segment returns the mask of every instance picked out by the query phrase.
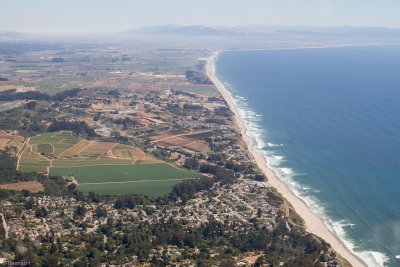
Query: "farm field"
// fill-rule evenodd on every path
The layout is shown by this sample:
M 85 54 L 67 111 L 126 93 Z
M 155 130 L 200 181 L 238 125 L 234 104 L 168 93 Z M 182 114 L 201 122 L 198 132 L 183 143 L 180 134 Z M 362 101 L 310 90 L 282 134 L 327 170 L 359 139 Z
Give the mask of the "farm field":
M 87 140 L 74 136 L 70 131 L 60 131 L 62 132 L 46 133 L 29 138 L 20 152 L 17 163 L 17 169 L 24 172 L 36 172 L 51 175 L 59 175 L 64 176 L 73 175 L 78 182 L 78 189 L 84 192 L 91 191 L 100 194 L 143 194 L 151 196 L 160 196 L 169 192 L 172 186 L 182 180 L 201 177 L 199 173 L 179 169 L 146 154 L 137 147 L 113 142 L 104 142 L 92 140 Z
M 22 182 L 12 183 L 4 184 L 0 184 L 0 189 L 6 189 L 20 191 L 25 190 L 36 193 L 39 192 L 43 191 L 44 189 L 43 185 L 39 182 L 35 181 L 24 181 Z
M 7 148 L 5 147 L 14 147 L 18 149 L 18 150 L 21 149 L 24 139 L 25 138 L 21 136 L 16 134 L 11 134 L 6 132 L 2 130 L 0 130 L 0 150 L 3 150 Z
M 100 194 L 115 194 L 117 195 L 131 193 L 145 194 L 151 196 L 161 196 L 169 192 L 173 185 L 185 179 L 199 178 L 201 174 L 194 172 L 179 169 L 165 163 L 156 163 L 152 164 L 108 165 L 73 167 L 52 167 L 50 170 L 50 175 L 73 175 L 79 181 L 79 189 L 85 192 L 91 191 Z
M 205 132 L 191 133 L 183 132 L 175 133 L 174 131 L 170 131 L 166 132 L 153 136 L 149 136 L 151 140 L 155 143 L 160 146 L 167 147 L 174 147 L 178 149 L 185 149 L 197 153 L 197 152 L 205 154 L 210 151 L 208 144 L 203 140 L 210 135 L 210 132 Z

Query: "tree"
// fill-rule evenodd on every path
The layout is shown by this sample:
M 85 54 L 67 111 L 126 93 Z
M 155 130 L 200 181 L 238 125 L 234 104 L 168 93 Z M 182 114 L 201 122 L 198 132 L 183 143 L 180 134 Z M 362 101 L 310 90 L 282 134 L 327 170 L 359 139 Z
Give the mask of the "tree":
M 26 108 L 30 110 L 34 110 L 36 108 L 37 102 L 36 101 L 32 101 L 26 104 Z
M 198 169 L 199 167 L 199 163 L 197 159 L 193 157 L 191 158 L 187 158 L 185 161 L 184 166 L 189 169 Z
M 40 208 L 35 211 L 35 216 L 39 218 L 42 218 L 47 217 L 48 213 L 47 209 L 43 207 Z
M 107 213 L 108 214 L 106 209 L 101 207 L 97 207 L 95 212 L 95 216 L 100 218 L 101 217 L 107 217 Z
M 260 181 L 266 181 L 267 180 L 265 175 L 258 173 L 260 174 L 257 174 L 254 176 L 254 180 L 262 182 Z
M 80 217 L 83 217 L 86 213 L 87 210 L 86 209 L 84 206 L 78 206 L 75 211 L 75 214 Z
M 0 226 L 0 239 L 1 239 L 5 238 L 6 230 L 5 230 L 3 225 L 3 221 L 1 219 Z

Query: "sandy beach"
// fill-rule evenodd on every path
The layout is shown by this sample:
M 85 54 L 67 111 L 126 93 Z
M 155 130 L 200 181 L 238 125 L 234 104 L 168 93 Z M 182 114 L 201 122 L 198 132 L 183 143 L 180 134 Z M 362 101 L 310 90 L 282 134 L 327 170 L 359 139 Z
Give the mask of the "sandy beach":
M 295 210 L 304 220 L 307 231 L 320 237 L 330 244 L 334 250 L 351 263 L 354 267 L 363 266 L 367 266 L 361 259 L 352 253 L 336 235 L 329 231 L 323 220 L 311 211 L 304 201 L 297 197 L 289 188 L 286 184 L 279 179 L 274 171 L 268 167 L 267 162 L 264 156 L 254 148 L 254 140 L 247 135 L 247 130 L 241 117 L 238 109 L 231 96 L 222 83 L 217 79 L 215 72 L 215 67 L 214 62 L 219 53 L 220 52 L 215 52 L 208 60 L 206 70 L 207 74 L 213 83 L 214 83 L 234 114 L 235 119 L 238 130 L 241 134 L 249 152 L 253 157 L 258 166 L 268 178 L 268 184 L 274 187 L 292 205 Z

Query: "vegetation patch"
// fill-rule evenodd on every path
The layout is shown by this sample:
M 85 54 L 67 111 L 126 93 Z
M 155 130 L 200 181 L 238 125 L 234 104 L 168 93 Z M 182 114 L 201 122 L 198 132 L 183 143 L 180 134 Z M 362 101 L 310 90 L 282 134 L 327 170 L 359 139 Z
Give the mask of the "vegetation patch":
M 186 179 L 200 178 L 201 174 L 192 171 L 182 170 L 165 163 L 154 163 L 156 164 L 115 165 L 108 165 L 86 166 L 70 168 L 66 167 L 52 167 L 50 170 L 50 175 L 72 175 L 79 181 L 79 189 L 86 192 L 91 191 L 100 194 L 114 194 L 116 195 L 137 193 L 154 196 L 161 196 L 169 192 L 174 184 Z
M 20 191 L 24 190 L 29 191 L 35 193 L 44 191 L 44 187 L 43 186 L 40 182 L 34 181 L 25 181 L 23 182 L 12 183 L 4 184 L 0 184 L 0 189 L 4 189 Z
M 54 149 L 53 145 L 49 144 L 38 144 L 37 146 L 36 144 L 36 149 L 37 153 L 52 154 L 54 150 Z
M 173 185 L 185 179 L 200 178 L 199 173 L 179 169 L 147 155 L 139 148 L 128 145 L 111 142 L 90 141 L 73 135 L 71 131 L 63 131 L 61 132 L 44 133 L 33 137 L 28 140 L 17 162 L 17 169 L 27 173 L 34 172 L 47 174 L 51 176 L 64 176 L 73 175 L 80 185 L 79 189 L 84 192 L 94 192 L 100 194 L 114 195 L 129 194 L 142 194 L 152 196 L 161 196 L 170 192 Z

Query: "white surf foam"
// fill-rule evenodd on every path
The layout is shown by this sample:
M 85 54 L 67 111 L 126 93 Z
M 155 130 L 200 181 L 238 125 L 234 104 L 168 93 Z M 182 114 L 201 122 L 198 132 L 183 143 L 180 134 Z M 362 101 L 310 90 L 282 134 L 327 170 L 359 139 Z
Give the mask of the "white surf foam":
M 389 257 L 383 253 L 374 251 L 370 251 L 369 253 L 373 256 L 374 260 L 380 265 L 378 266 L 385 266 L 385 264 L 389 261 Z
M 284 160 L 284 156 L 274 155 L 273 154 L 269 157 L 270 161 L 270 164 L 276 167 L 280 165 Z

